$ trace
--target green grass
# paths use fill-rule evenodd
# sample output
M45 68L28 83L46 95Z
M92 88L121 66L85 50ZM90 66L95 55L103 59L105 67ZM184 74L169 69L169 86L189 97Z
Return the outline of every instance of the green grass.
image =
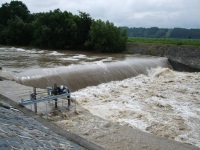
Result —
M178 39L162 38L139 38L129 37L127 41L127 42L134 43L149 43L160 44L175 45L185 45L200 46L200 39Z

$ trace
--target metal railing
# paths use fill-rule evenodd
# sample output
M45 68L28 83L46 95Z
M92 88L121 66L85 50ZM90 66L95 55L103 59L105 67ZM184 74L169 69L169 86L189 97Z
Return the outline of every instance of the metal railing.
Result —
M36 88L33 88L33 93L30 93L30 99L26 100L25 99L21 99L21 102L20 100L19 105L24 106L30 105L31 107L31 111L32 109L32 103L34 106L34 110L36 114L37 112L37 107L38 109L37 103L43 102L46 103L51 101L55 101L55 108L57 108L58 99L62 99L62 106L63 104L63 99L66 98L65 100L69 101L68 102L68 106L70 106L71 102L71 95L69 89L61 92L56 92L56 95L53 88L52 87L48 87L45 95L45 97L43 92L42 95L38 95L37 91L36 93ZM47 108L47 105L46 106Z
M70 96L70 93L62 93L64 94L54 95L50 95L42 97L36 98L37 99L32 98L28 100L20 99L22 100L18 103L22 106L24 106L36 103L48 101L55 100L56 99L65 97ZM32 95L29 97L34 97Z

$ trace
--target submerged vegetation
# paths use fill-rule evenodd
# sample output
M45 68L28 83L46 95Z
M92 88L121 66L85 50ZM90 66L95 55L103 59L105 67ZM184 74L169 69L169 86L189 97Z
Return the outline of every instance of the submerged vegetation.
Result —
M200 39L180 39L164 38L137 38L129 37L127 41L131 43L139 43L137 44L144 43L160 44L175 45L185 45L200 46Z
M79 12L79 15L74 15L71 13L66 11L62 12L62 11L58 9L48 12L44 12L31 14L26 5L20 1L12 1L9 3L2 4L2 7L0 7L0 44L4 45L27 46L31 46L40 48L57 49L72 49L91 50L95 50L106 52L119 52L125 50L127 39L127 33L108 21L104 22L100 20L95 20L91 18L89 14L83 12Z

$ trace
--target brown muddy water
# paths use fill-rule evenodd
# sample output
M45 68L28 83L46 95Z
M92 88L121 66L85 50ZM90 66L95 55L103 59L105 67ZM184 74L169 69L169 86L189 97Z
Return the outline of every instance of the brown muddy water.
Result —
M74 91L90 86L94 86L99 84L108 82L113 81L121 80L142 74L146 74L149 69L157 67L170 67L166 58L146 57L121 54L99 54L85 53L66 51L54 51L36 50L34 49L30 50L18 48L1 48L0 55L0 62L5 74L18 83L25 85L43 89L56 83L59 85L64 85L68 87L73 91Z
M4 69L0 71L0 75L10 79L10 81L0 81L0 93L18 102L22 98L28 98L32 87L37 87L39 92L46 92L46 87L51 86L55 83L64 85L70 88L78 103L93 114L105 119L119 124L134 127L146 132L194 145L200 147L200 73L196 73L178 72L171 70L166 58L143 56L138 56L122 54L100 54L66 51L52 51L32 49L26 49L10 47L0 47L0 66ZM70 122L70 120L63 120L57 123L64 126L63 122ZM40 105L41 109L46 106Z

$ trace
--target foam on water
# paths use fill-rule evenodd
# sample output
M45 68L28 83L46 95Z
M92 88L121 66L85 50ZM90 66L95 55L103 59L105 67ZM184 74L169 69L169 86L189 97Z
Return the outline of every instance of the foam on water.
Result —
M57 52L58 51L54 51L48 55L52 55L59 56L65 55L65 54Z
M91 61L93 61L92 64L93 62L94 64L99 61L94 61L93 60L100 59L102 63L103 62L112 61L112 57L104 58L95 56L91 56L89 57L85 55L81 54L83 55L79 55L77 54L75 55L69 55L64 58L60 58L60 60L69 61L75 61L86 60L90 60L90 62L86 62L84 61L80 64L91 64L91 63Z
M21 48L17 48L16 51L23 52L27 50Z
M32 54L42 54L46 52L44 50L40 50L32 49L30 50L26 50L27 53Z
M69 58L60 58L60 60L67 61L79 61L79 59L71 57L67 57Z
M83 55L79 55L73 56L73 58L77 58L80 59L85 58L83 59L87 58L87 56L82 54Z
M157 68L150 70L148 75L141 75L120 81L115 81L83 89L73 93L81 105L82 105L92 113L102 118L116 122L122 125L126 125L157 135L183 142L192 144L200 147L200 77L200 73L182 73L173 71L167 68Z

